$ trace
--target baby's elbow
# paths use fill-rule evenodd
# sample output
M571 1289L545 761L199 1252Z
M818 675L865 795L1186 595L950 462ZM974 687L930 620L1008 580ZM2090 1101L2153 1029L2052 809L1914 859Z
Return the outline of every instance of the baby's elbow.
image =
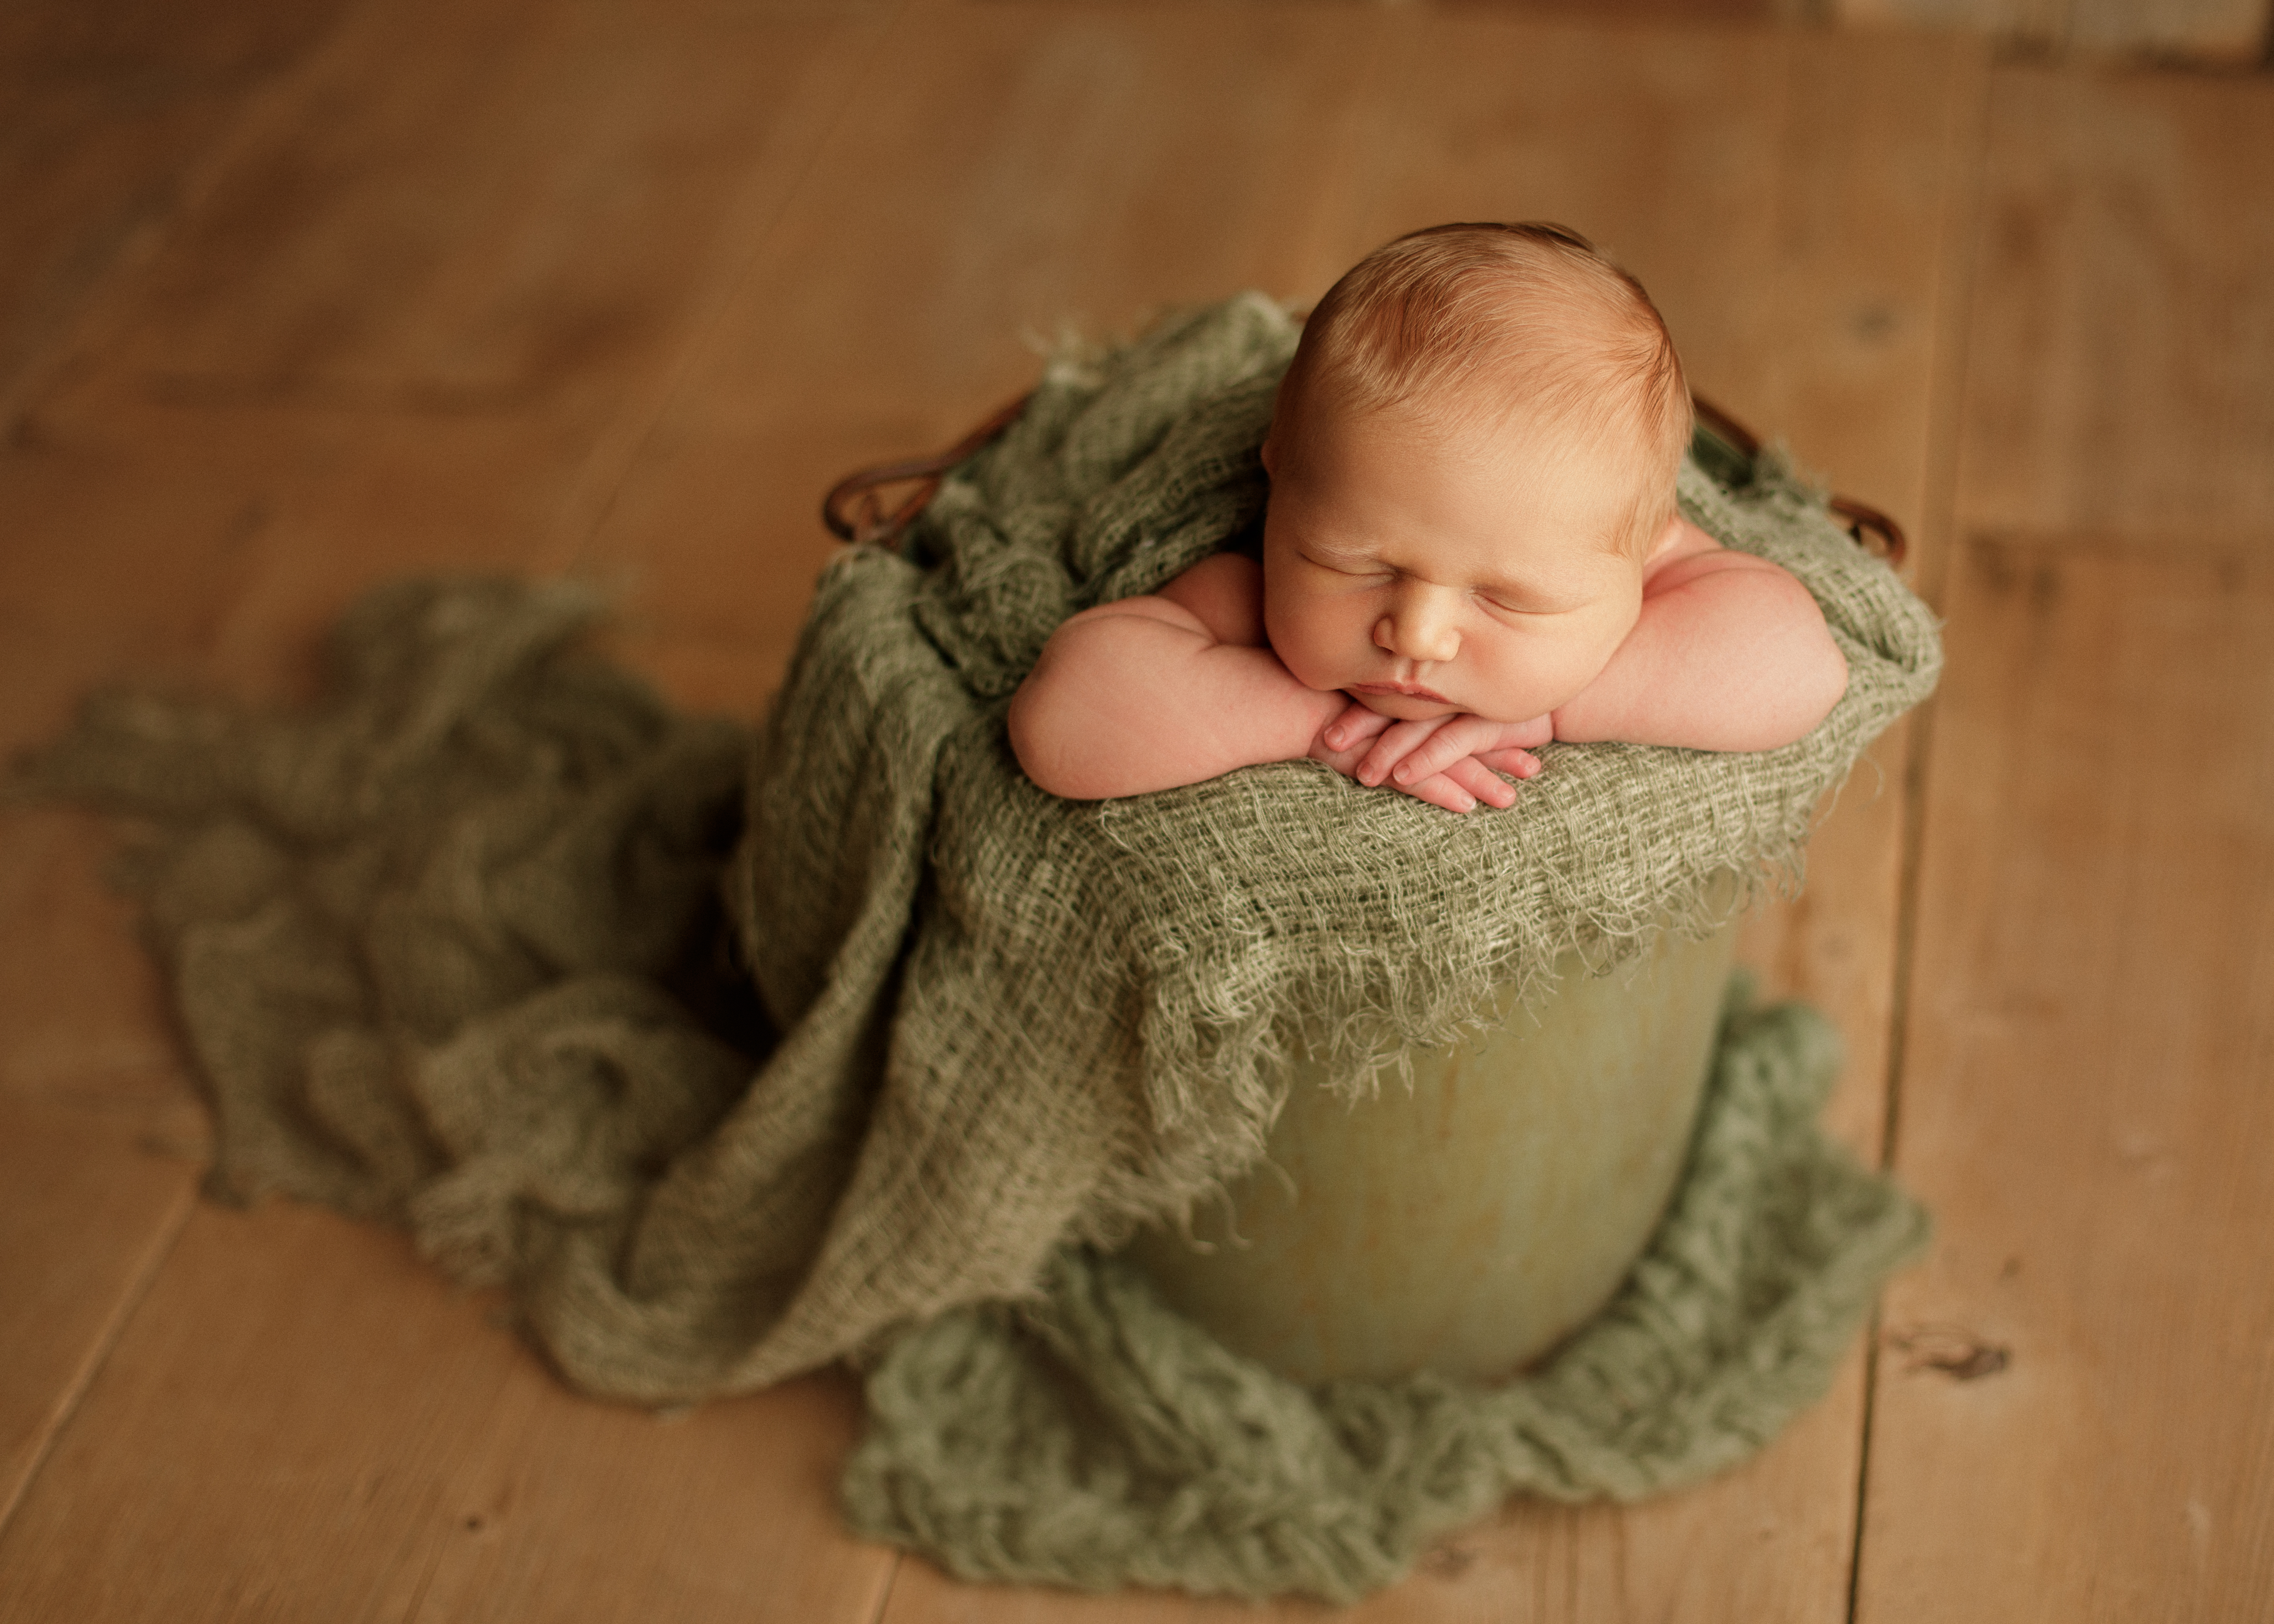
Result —
M1832 713L1846 693L1850 673L1845 657L1826 629L1819 628L1809 659L1807 678L1801 685L1803 702L1798 707L1801 722L1796 739L1812 731Z
M1070 747L1074 731L1068 726L1063 685L1053 681L1046 670L1038 666L1014 693L1006 718L1006 729L1013 753L1028 778L1047 793L1067 799L1098 799L1077 752Z
M1779 681L1782 703L1769 708L1776 718L1760 741L1749 748L1757 749L1778 748L1798 741L1815 730L1832 713L1846 692L1850 673L1845 658L1818 615L1813 615L1814 624L1795 636Z
M1148 786L1133 781L1126 756L1111 744L1124 731L1113 709L1110 688L1102 688L1078 641L1071 652L1055 643L1014 694L1005 718L1009 743L1020 768L1037 787L1063 800L1092 801L1124 796Z

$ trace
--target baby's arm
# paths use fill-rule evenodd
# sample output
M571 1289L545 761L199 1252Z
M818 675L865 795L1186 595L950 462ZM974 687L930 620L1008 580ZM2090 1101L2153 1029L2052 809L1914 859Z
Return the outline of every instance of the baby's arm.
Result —
M1022 766L1038 786L1056 795L1085 800L1129 795L1200 782L1245 765L1304 757L1324 726L1347 704L1342 695L1313 691L1297 681L1266 645L1261 619L1260 566L1238 554L1217 554L1188 569L1156 596L1124 599L1073 616L1056 631L1012 702L1008 720L1011 742Z
M1353 777L1367 742L1328 743L1329 723L1362 710L1341 693L1311 690L1296 680L1268 646L1262 624L1261 567L1239 554L1220 554L1201 561L1154 596L1121 600L1072 617L1057 630L1012 702L1007 721L1011 741L1021 765L1039 788L1073 800L1120 797L1201 782L1242 766L1310 756ZM1476 759L1464 757L1396 787L1451 811L1469 811L1480 800L1506 807L1516 793L1490 769L1496 766L1525 777L1539 767L1524 751L1510 750Z
M1766 560L1726 548L1685 522L1675 543L1653 560L1645 578L1640 618L1602 672L1581 694L1553 713L1555 738L1573 741L1612 740L1721 751L1752 751L1778 748L1803 737L1828 714L1846 689L1848 668L1812 597L1796 578Z

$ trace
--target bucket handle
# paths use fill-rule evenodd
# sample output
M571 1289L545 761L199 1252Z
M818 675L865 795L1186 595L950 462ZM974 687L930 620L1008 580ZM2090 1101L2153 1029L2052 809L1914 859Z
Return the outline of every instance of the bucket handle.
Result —
M876 464L854 471L831 487L822 503L823 523L838 539L856 545L891 546L937 495L947 471L997 439L1020 417L1032 395L1025 395L1002 407L949 448L934 455ZM1906 559L1909 543L1900 525L1884 512L1849 498L1834 494L1827 504L1860 546L1899 568ZM1751 462L1758 457L1762 445L1757 435L1734 417L1703 397L1692 395L1698 420ZM888 487L911 484L915 488L895 505L888 507L883 493Z

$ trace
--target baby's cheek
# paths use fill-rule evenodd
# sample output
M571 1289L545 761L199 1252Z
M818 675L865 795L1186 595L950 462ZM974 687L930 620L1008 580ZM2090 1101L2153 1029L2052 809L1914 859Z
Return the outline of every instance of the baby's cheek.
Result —
M1531 642L1512 653L1502 673L1498 707L1507 714L1496 718L1519 722L1546 714L1572 700L1602 672L1609 653L1597 647L1593 639L1558 639Z
M1275 641L1273 648L1291 673L1306 687L1321 692L1337 689L1358 679L1341 668L1336 662L1322 657L1317 650L1299 643L1284 650Z
M1321 635L1321 617L1306 606L1276 600L1266 595L1265 633L1272 649L1292 675L1306 686L1322 691L1340 687L1348 679L1338 673L1331 655L1331 638Z

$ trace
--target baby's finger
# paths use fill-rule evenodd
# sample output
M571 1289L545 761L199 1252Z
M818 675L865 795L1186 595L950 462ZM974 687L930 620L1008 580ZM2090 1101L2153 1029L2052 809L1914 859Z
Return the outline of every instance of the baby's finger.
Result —
M1391 778L1392 772L1416 748L1445 725L1445 718L1398 721L1382 733L1359 763L1356 775L1360 782L1374 786ZM1398 779L1398 787L1411 787L1402 773Z
M1390 726L1392 719L1354 701L1323 729L1322 738L1329 747L1337 750L1348 750L1376 736Z
M1475 795L1442 773L1413 785L1401 785L1395 786L1409 795L1451 812L1465 814L1474 809L1477 801Z
M1429 736L1398 761L1393 775L1401 786L1442 773L1458 761L1470 757L1480 746L1494 742L1499 726L1472 716L1462 715L1442 723Z
M1479 800L1495 807L1504 808L1514 804L1518 791L1475 757L1465 757L1449 766L1442 777L1450 780Z
M1538 757L1528 749L1510 747L1504 748L1482 752L1473 758L1496 772L1504 772L1519 778L1528 778L1537 776L1542 765Z

